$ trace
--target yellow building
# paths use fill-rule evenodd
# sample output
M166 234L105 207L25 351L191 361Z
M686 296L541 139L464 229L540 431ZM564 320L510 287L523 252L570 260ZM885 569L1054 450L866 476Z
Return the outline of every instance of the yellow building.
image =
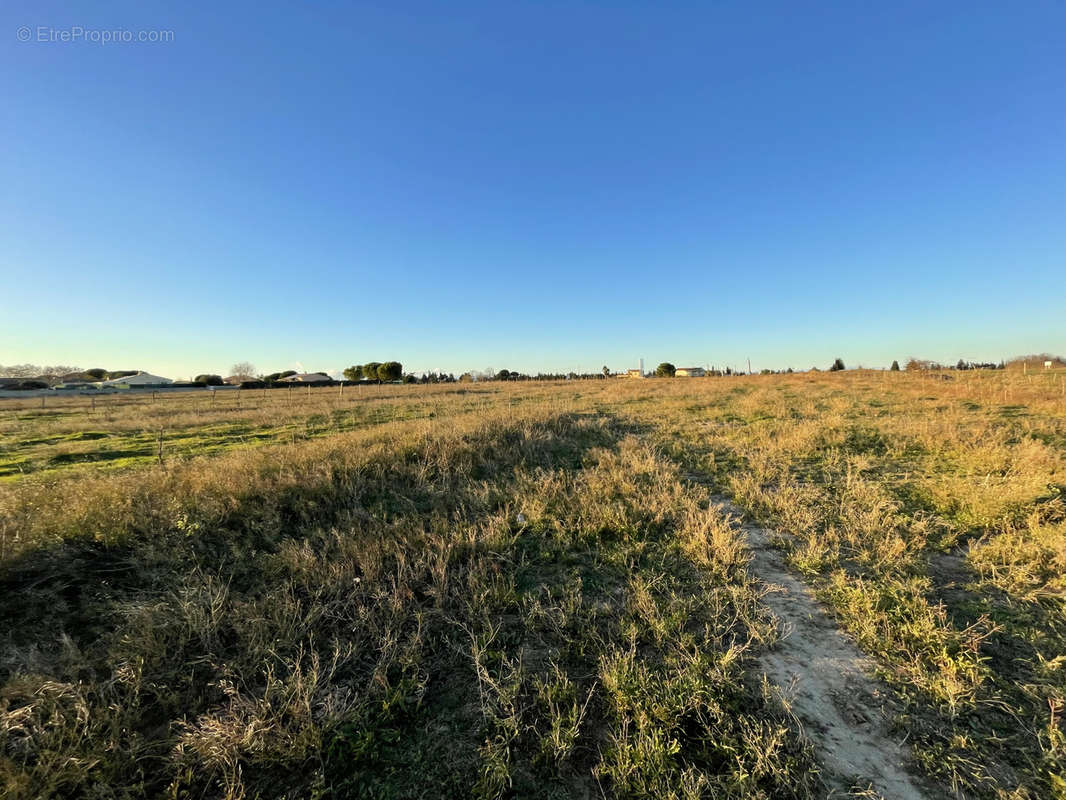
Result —
M678 367L675 372L675 377L705 377L705 369L700 367Z

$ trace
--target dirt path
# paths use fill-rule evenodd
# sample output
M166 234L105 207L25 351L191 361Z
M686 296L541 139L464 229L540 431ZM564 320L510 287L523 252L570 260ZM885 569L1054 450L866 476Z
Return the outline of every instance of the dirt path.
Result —
M887 800L925 800L930 796L908 772L909 752L889 736L881 709L886 691L871 677L873 664L839 630L820 605L809 588L787 570L780 552L771 545L769 532L746 522L741 527L754 558L750 567L755 575L771 589L764 599L783 624L783 638L759 661L768 679L777 689L781 697L804 726L804 730L832 774L826 781L843 796L852 788L870 785ZM729 502L718 499L717 506L743 520L743 513Z

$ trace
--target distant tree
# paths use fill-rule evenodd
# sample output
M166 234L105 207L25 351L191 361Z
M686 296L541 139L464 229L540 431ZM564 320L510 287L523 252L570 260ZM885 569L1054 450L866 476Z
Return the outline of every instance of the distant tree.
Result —
M512 374L509 370L505 369L501 369L495 374L495 379L503 381L510 380L512 376Z
M81 367L60 365L52 366L41 366L27 363L5 366L0 366L0 377L9 377L20 378L53 375L62 375L82 372Z
M900 366L897 360L893 360L892 364L890 368L890 371L900 371Z
M676 372L676 368L672 363L664 362L659 364L655 371L655 375L658 377L674 377Z
M956 365L956 370L964 370L968 369L968 365L964 360L960 358Z
M354 365L344 369L343 374L346 380L355 382L360 380L364 377L362 365Z
M602 368L602 373L604 377L604 378L608 378L610 375L610 370L608 366L604 365Z
M408 374L403 377L404 384L411 384L418 383L419 379L413 374Z
M232 377L237 379L237 382L242 382L252 380L256 378L255 366L249 362L237 362L231 366L230 372Z
M379 362L369 362L361 366L364 379L374 381L379 380L378 369L382 364Z
M788 367L787 371L786 369L787 374L793 374L794 370L792 369L794 368Z
M28 364L16 364L14 365L0 366L0 377L22 378L27 377L31 377L40 373L40 369L36 365Z
M395 361L390 361L378 365L376 372L379 379L383 381L393 381L402 379L402 363Z
M918 371L940 369L942 366L938 363L930 360L922 359L918 359L913 357L907 361L905 368L908 371Z
M214 374L200 374L195 377L193 382L198 384L210 386L218 386L223 385L223 380L221 376Z
M85 371L85 374L94 378L98 380L103 380L107 374L107 371L101 368L93 368Z
M834 361L829 371L842 371L846 369L845 365L842 359L838 357Z

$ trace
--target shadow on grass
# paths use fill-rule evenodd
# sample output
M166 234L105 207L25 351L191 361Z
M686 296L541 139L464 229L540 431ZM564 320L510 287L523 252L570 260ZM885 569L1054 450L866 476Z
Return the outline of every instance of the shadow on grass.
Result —
M1047 677L1038 675L1038 664L1066 656L1066 628L1061 604L1048 605L1013 598L1002 590L983 581L965 559L965 542L951 552L931 555L928 573L931 583L928 599L933 604L943 604L952 625L959 631L991 624L995 626L982 640L979 653L988 671L988 680L975 707L963 711L953 724L980 745L986 757L986 768L1001 786L1017 786L1021 774L1042 776L1046 742L1042 742L1037 733L1048 714L1047 700L1034 688L1047 681ZM1050 785L1042 785L1039 791L1051 791Z
M192 534L181 530L137 530L121 544L110 545L92 541L71 540L27 551L0 566L0 603L13 623L6 630L8 644L24 644L47 636L49 630L58 631L48 620L78 619L65 633L89 644L100 634L101 601L144 591L162 594L185 581L189 568L196 563L239 584L255 578L240 567L252 553L274 553L282 540L302 538L309 530L349 520L354 508L386 524L399 514L436 512L458 514L469 504L468 487L459 486L453 477L418 473L407 465L382 463L379 481L336 472L332 481L312 487L288 487L268 497L254 491L242 497L221 526ZM638 432L636 426L614 423L600 432L579 426L577 414L557 417L550 426L534 430L544 438L534 446L524 446L525 433L517 429L496 431L490 441L468 440L475 480L505 479L518 466L544 466L567 469L578 468L589 449L614 445L626 433ZM113 451L108 457L128 457L141 451ZM96 454L71 454L72 459Z
M138 458L149 458L153 455L152 448L149 446L131 449L101 450L97 451L57 454L49 458L47 466L54 467L63 466L71 464L101 462L123 459Z
M520 421L467 437L443 458L462 462L462 468L453 470L414 448L404 458L384 453L358 475L334 470L329 480L289 488L267 496L252 488L218 526L202 530L138 529L117 545L75 540L27 551L5 563L0 572L0 606L7 621L1 642L8 657L0 661L0 689L17 707L19 694L10 695L6 684L17 674L33 673L38 679L66 683L111 681L117 668L115 652L140 635L135 626L155 617L142 615L202 591L206 575L226 589L226 609L252 608L271 592L278 579L269 574L271 559L285 543L306 541L316 549L327 545L322 532L332 526L387 540L402 519L409 528L425 515L450 518L458 525L493 511L492 504L507 502L505 488L518 468L578 469L592 449L615 446L623 436L640 431L634 426L572 413L533 423ZM143 687L122 702L138 714L120 738L138 742L138 758L164 761L173 749L181 720L192 720L224 700L219 687L221 665L242 658L240 620L223 617L212 630L210 641L159 630L151 635L180 637L146 661ZM412 687L420 670L382 677L404 688L392 711L373 723L376 739L366 742L341 731L324 746L336 780L352 788L368 764L388 765L391 752L410 768L410 757L441 765L449 762L433 749L447 746L449 732L432 726L465 718L451 706L469 706L470 697L455 698L446 676L457 665L444 663L423 713L410 717L409 707L427 686ZM104 762L94 773L96 782L132 785L138 765ZM417 611L434 603L427 589L406 601L411 612L404 625L414 625ZM163 768L144 785L149 793L161 791L172 777ZM344 635L334 620L323 626L323 637ZM438 779L447 783L460 774L445 768ZM395 741L401 735L422 750L421 754ZM501 488L485 498L485 481Z

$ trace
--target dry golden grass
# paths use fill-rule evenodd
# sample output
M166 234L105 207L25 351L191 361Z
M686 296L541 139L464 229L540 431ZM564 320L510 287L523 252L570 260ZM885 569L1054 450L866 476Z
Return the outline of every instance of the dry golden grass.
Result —
M817 797L827 792L813 755L784 711L763 695L754 657L777 636L735 526L708 506L707 485L781 533L780 547L878 667L895 694L896 720L922 769L947 792L993 798L1049 798L1066 787L1064 586L1066 407L1060 375L973 372L948 376L857 372L819 375L428 387L365 387L347 394L246 393L243 399L172 396L91 409L78 397L42 409L0 400L0 456L23 465L0 484L0 558L7 626L0 655L0 783L8 796L418 796ZM133 453L85 462L90 453Z

